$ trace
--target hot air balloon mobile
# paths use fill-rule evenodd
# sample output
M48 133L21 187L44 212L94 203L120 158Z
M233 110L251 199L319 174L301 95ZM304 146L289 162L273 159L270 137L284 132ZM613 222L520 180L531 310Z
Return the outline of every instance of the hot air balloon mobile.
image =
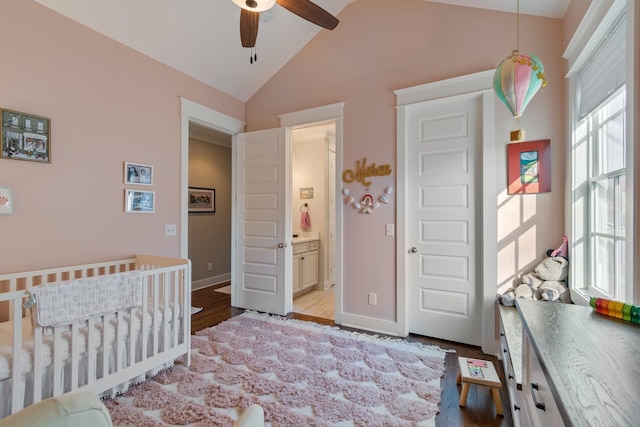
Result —
M514 50L511 55L502 61L495 71L493 81L494 90L499 99L505 104L518 123L518 129L510 133L510 140L514 142L524 140L525 131L521 129L519 120L530 101L539 90L547 85L547 81L544 72L543 65L539 58L532 54L521 54L518 50Z

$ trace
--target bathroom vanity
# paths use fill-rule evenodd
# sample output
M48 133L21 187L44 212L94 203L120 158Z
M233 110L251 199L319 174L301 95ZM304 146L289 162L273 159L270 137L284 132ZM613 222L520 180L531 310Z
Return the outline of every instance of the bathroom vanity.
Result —
M294 237L292 242L293 246L293 292L294 296L318 284L319 272L319 251L319 241L318 237L306 237Z

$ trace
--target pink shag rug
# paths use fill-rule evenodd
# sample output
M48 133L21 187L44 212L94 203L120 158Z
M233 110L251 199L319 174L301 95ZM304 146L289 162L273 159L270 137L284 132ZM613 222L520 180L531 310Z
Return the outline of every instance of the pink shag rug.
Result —
M140 384L131 387L125 394L104 402L110 412L114 425L139 427L176 425L207 426L230 426L249 405L257 403L264 407L266 426L364 426L368 427L417 426L434 426L441 395L440 379L443 375L445 351L439 348L345 331L317 324L252 313L245 313L192 335L192 355L190 367L177 365Z

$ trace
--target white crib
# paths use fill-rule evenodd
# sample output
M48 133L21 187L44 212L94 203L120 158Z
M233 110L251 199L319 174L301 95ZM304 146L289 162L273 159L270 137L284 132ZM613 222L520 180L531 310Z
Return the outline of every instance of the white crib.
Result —
M124 390L131 384L140 382L171 365L177 359L188 366L190 362L191 265L189 260L145 255L123 260L35 271L0 275L0 419L29 405L68 392L89 391L101 396L114 395ZM33 321L31 310L23 307L30 295L28 290L38 285L126 272L138 269L142 282L142 305L91 318L65 326L43 328Z

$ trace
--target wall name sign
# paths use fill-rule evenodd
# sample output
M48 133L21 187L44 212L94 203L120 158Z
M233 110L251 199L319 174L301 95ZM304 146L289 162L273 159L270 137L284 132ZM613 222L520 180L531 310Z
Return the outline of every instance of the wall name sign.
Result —
M348 183L356 181L365 186L370 186L372 182L365 180L368 178L378 176L390 176L392 171L390 164L386 164L378 165L374 162L367 166L367 158L364 158L360 161L356 161L356 166L355 170L350 169L346 169L343 171L342 178L343 182Z

